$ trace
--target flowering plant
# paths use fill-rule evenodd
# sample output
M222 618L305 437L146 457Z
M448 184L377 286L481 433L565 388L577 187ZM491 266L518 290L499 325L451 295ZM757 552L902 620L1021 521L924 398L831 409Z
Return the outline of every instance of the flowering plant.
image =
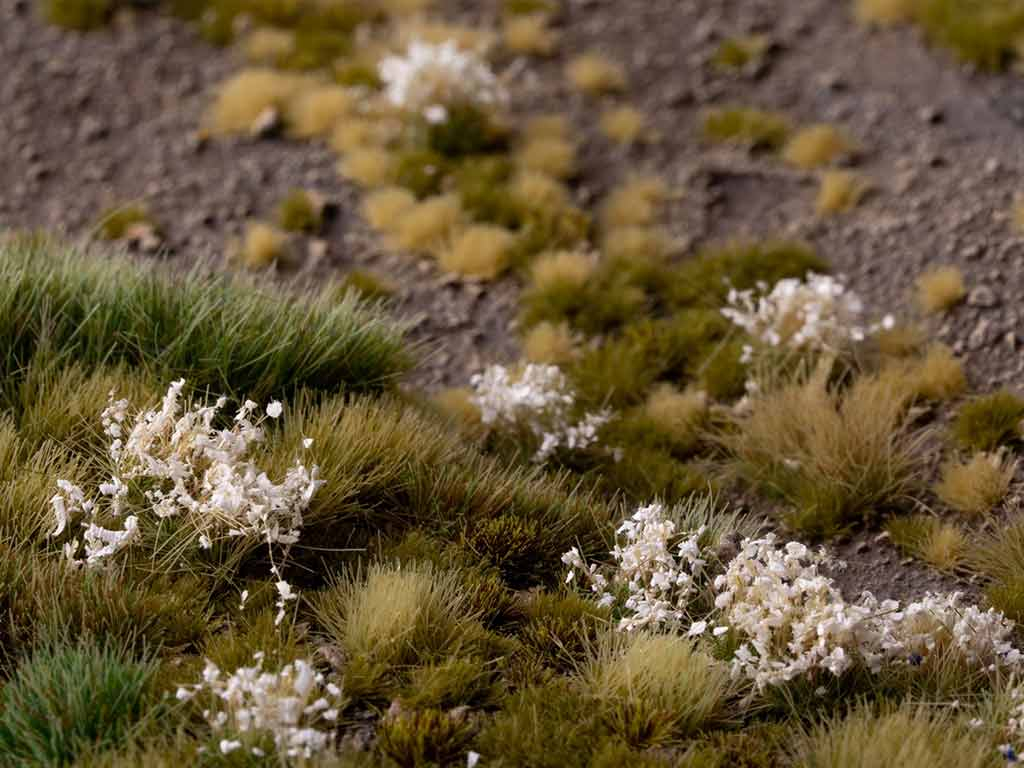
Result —
M536 462L547 461L557 450L574 451L585 450L597 442L599 430L610 420L611 414L605 410L585 414L577 420L573 415L576 399L566 378L557 366L530 364L517 373L503 366L493 364L483 372L472 377L470 382L475 391L472 402L480 408L482 423L510 428L525 428L541 443L534 456Z
M209 704L202 714L215 732L224 734L219 743L220 752L226 755L245 747L253 756L265 756L271 744L280 755L291 758L309 758L330 746L335 722L345 703L341 689L318 672L309 661L299 659L285 665L275 673L263 670L264 653L256 652L253 666L239 668L226 677L212 661L206 661L202 682L179 687L176 696L182 702L203 696Z

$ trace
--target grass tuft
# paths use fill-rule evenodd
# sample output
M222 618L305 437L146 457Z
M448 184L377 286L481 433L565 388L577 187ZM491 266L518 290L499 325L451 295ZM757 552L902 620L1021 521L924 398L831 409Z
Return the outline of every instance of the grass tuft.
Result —
M216 134L228 134L249 133L268 110L272 110L282 117L290 100L296 98L298 93L309 85L309 81L300 76L263 68L242 69L219 87L216 98L208 116L210 130Z
M414 205L400 220L395 235L395 243L404 250L434 252L444 247L465 225L463 210L457 195L444 195L429 198Z
M257 270L265 269L285 261L288 256L288 236L269 223L257 220L247 222L244 236L238 248L238 261L248 269Z
M115 0L45 0L44 10L47 21L55 25L70 29L83 31L97 28L106 24L110 19L115 7Z
M559 37L556 31L551 29L549 16L544 13L526 14L509 16L504 19L502 31L504 47L513 54L543 56L550 56L557 48Z
M601 54L594 52L590 52L579 55L568 62L566 69L566 76L572 86L576 89L588 95L597 96L610 93L619 92L625 89L627 81L625 72L621 65Z
M389 150L373 147L366 147L347 153L340 166L340 171L347 178L366 188L380 188L394 183L399 172L397 166L396 158Z
M492 280L498 277L509 265L515 240L514 234L503 228L486 225L475 225L467 228L456 236L449 247L442 249L438 257L438 262L442 269L464 276L486 280Z
M523 349L526 359L532 362L557 365L561 365L572 361L575 356L575 341L572 332L567 323L554 324L549 322L542 322L530 329L523 340Z
M854 149L854 145L845 135L832 125L826 124L816 124L801 129L790 138L783 150L782 156L785 161L803 170L810 170L829 165L848 154Z
M926 313L936 313L943 312L960 303L966 297L966 291L963 275L959 268L954 266L941 266L933 269L919 276L916 283L918 304Z
M569 139L541 137L542 138L528 138L516 151L516 162L521 169L527 172L542 173L556 179L570 179L577 171L577 148L575 143Z
M817 214L823 216L847 212L856 208L864 196L870 189L870 184L858 174L851 171L834 170L823 173L821 177L819 190L815 205Z
M362 206L362 212L368 223L376 229L388 233L395 233L406 215L416 206L416 198L414 194L405 188L395 186L382 188L368 193L364 199Z
M964 405L961 409L952 427L954 437L961 446L967 449L979 451L993 451L1003 445L1017 440L1020 436L1020 423L1024 415L1024 399L1007 390L1001 390L995 393L977 399Z
M854 12L856 17L861 23L883 26L889 26L895 24L912 21L919 5L919 0L855 0Z
M278 225L284 230L290 232L300 232L312 234L318 233L323 228L323 203L314 195L301 189L293 189L288 194L278 205L277 216Z
M1006 496L1016 468L1016 462L998 454L977 453L966 463L955 461L946 464L943 469L941 478L935 487L935 492L939 499L956 511L971 515L982 515L988 512Z
M352 114L356 105L356 99L348 89L335 85L319 85L298 92L286 105L286 121L289 133L298 138L324 137L330 134L339 121Z
M634 144L642 138L645 128L645 117L638 109L628 106L622 106L605 111L601 116L599 125L605 136L615 142L624 145Z
M725 107L707 110L702 117L702 131L706 140L711 142L735 144L750 150L778 151L784 146L790 131L789 120L783 114L743 107Z
M659 208L665 200L668 193L666 184L660 177L649 175L638 175L629 179L610 193L602 206L600 216L601 224L606 230L633 227L649 226L655 222Z

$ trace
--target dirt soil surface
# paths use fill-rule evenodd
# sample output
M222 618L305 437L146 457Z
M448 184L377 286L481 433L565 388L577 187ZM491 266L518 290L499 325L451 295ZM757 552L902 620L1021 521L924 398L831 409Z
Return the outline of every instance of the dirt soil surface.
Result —
M969 279L970 299L932 326L937 336L963 355L974 387L1016 386L1024 365L1024 328L1013 298L1024 290L1024 238L1014 233L1009 217L1024 162L1024 78L974 73L924 44L914 30L869 31L853 23L847 3L833 0L565 0L558 24L562 37L559 56L546 61L500 62L514 73L515 111L568 110L583 142L583 171L575 192L588 205L632 171L656 170L680 193L669 206L665 223L680 242L680 259L701 244L739 237L788 236L811 242L877 314L913 315L912 281L928 265L956 263ZM47 27L25 0L1 0L0 25L0 227L40 227L88 236L106 207L143 201L165 231L165 258L181 262L222 258L226 241L241 231L247 216L271 217L276 204L293 186L319 190L340 210L324 236L326 253L303 242L304 271L319 278L358 267L387 278L399 288L394 311L414 324L413 336L430 350L412 383L429 388L461 384L484 363L516 357L514 321L518 288L512 278L490 285L463 283L409 257L385 252L358 214L358 192L338 176L333 155L321 145L244 139L198 142L195 131L215 85L241 65L232 52L209 47L187 26L154 13L122 14L110 28L81 36ZM841 125L862 147L854 163L873 182L874 192L855 212L825 221L813 215L816 178L773 159L706 147L699 138L699 112L707 106L731 103L783 110L798 124L828 122ZM587 49L603 50L629 68L628 101L644 110L656 134L652 140L629 149L615 147L595 130L601 105L569 91L561 74L567 57ZM975 588L907 561L873 531L837 545L851 567L839 578L847 593L869 588L881 596L907 597L930 589ZM768 35L775 49L757 72L726 76L707 63L723 37L754 33ZM448 15L491 24L497 19L498 2L443 2Z

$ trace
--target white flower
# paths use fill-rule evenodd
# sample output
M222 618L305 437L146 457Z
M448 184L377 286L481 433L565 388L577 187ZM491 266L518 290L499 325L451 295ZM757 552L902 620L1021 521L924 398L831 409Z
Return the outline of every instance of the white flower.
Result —
M283 411L283 405L278 401L274 400L269 403L266 408L266 415L275 420L280 417Z
M242 747L241 741L236 740L228 740L224 739L219 742L219 746L221 753L226 755Z
M421 115L429 122L434 124L446 122L449 115L449 107L461 103L480 105L500 105L508 99L506 93L485 61L478 54L460 49L453 40L438 44L433 44L416 41L411 43L403 55L385 57L377 67L388 99L394 106Z

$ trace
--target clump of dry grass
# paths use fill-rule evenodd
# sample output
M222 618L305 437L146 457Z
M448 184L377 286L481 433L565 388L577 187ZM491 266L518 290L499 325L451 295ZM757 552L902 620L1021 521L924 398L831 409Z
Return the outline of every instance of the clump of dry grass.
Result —
M960 303L966 297L966 290L962 272L958 267L950 265L933 268L919 276L916 282L918 303L922 310L928 313L937 313L945 311Z
M617 735L635 748L654 747L692 736L726 717L729 702L738 690L726 666L698 648L692 641L675 636L638 634L614 637L604 642L582 672L584 688L599 710L605 724Z
M518 173L511 179L509 188L511 193L523 206L533 210L548 212L558 212L563 211L571 205L570 192L564 184L546 174L534 171L523 171Z
M833 533L853 523L858 517L888 506L897 506L911 496L921 466L923 433L911 429L906 410L908 395L905 386L887 375L861 376L845 390L827 385L827 369L823 366L805 380L786 384L753 399L748 413L734 417L734 430L721 439L734 456L742 474L755 484L782 497L793 507L786 520L793 528L815 536Z
M658 386L652 390L643 406L644 415L663 433L669 437L674 444L689 444L695 441L698 433L704 422L708 411L708 399L705 392L698 390L681 391L667 383Z
M917 514L906 516L898 516L891 519L885 526L891 540L899 549L913 557L917 558L940 570L951 571L961 566L968 552L967 534L959 524L923 514Z
M830 124L817 124L800 129L787 143L782 154L784 160L801 169L809 170L828 165L851 152L854 148L853 143L839 130Z
M277 214L278 225L286 231L315 234L323 228L325 202L319 195L300 189L293 189L279 204Z
M702 117L702 131L706 140L714 142L736 144L751 150L763 149L770 151L777 151L783 146L790 132L790 125L788 120L783 114L756 109L740 107L724 107L707 110Z
M529 330L523 339L523 349L525 357L531 362L558 365L565 364L572 361L576 357L575 339L567 323L556 324L545 321L540 323Z
M362 117L346 117L336 124L330 134L328 142L330 147L342 155L369 147L383 148L389 139L389 135L378 122Z
M395 233L395 240L398 247L407 250L432 252L442 247L453 238L464 225L465 216L458 197L454 195L442 195L429 198L417 203L409 209L398 223Z
M479 407L473 401L474 392L468 388L461 387L457 388L448 388L440 390L433 395L431 400L441 413L460 424L472 426L479 425L481 416Z
M626 86L626 74L621 65L605 56L595 52L582 54L572 59L566 67L566 75L571 85L578 90L589 95L599 95L622 91Z
M522 129L522 136L528 140L551 139L569 139L572 134L572 127L567 117L556 113L554 114L544 114L532 117L526 121Z
M209 129L217 134L247 133L269 110L273 110L283 117L287 103L310 85L310 80L301 76L283 73L263 68L242 69L219 87L216 99L208 116Z
M350 151L345 157L340 166L340 170L344 176L365 187L378 189L394 182L396 174L396 159L392 153L384 149L366 147L356 150Z
M532 287L536 290L543 291L559 288L570 290L583 288L596 269L594 258L589 254L578 251L559 251L539 256L534 262L531 269Z
M902 322L896 323L891 327L879 329L875 336L875 340L879 351L883 356L891 358L903 358L916 354L922 347L926 340L926 335L920 327L912 323Z
M543 137L528 137L516 151L516 161L522 170L542 173L557 179L566 179L572 177L576 172L577 145L567 138Z
M602 250L605 256L611 259L620 259L626 262L633 262L644 260L657 262L663 259L672 249L672 245L668 237L661 230L651 227L626 227L609 231L602 240Z
M288 56L294 51L295 43L294 35L291 31L275 27L256 27L246 35L240 44L246 60L254 64L272 65Z
M548 15L544 13L507 16L504 20L502 32L504 45L507 50L515 54L545 56L552 55L558 43L558 34L550 28L550 20Z
M443 249L438 256L439 263L442 269L465 276L487 280L495 279L508 267L515 240L514 234L506 229L489 225L475 225L469 227L457 235L449 246Z
M720 69L727 70L740 70L758 62L763 58L769 47L769 41L765 36L759 35L727 38L721 42L711 60L712 64Z
M655 222L659 208L667 197L667 186L661 178L653 175L636 175L611 192L601 207L600 216L602 226L607 230L629 227L649 226Z
M815 207L819 215L830 215L847 212L855 208L870 189L870 184L858 174L852 171L838 170L824 172L820 179L820 185Z
M351 114L356 104L355 98L349 90L340 86L323 84L299 92L286 106L286 121L289 133L297 138L306 138L327 136L341 119Z
M416 207L417 201L414 194L403 187L389 186L370 192L365 198L362 205L362 212L367 221L377 230L389 233L395 232L407 213Z
M1004 389L976 399L963 405L952 426L952 434L960 445L969 449L983 451L993 451L1005 444L1019 440L1021 436L1021 424L1024 417L1024 400L1012 391Z
M989 511L1005 497L1014 475L1017 463L999 452L990 454L978 452L965 463L953 460L943 467L941 479L934 488L937 497L950 507L965 514L981 515Z
M912 363L906 371L907 382L914 395L932 401L947 401L964 393L967 388L967 380L961 363L954 355L949 347L940 343L934 343L928 347L923 358Z
M287 255L288 236L269 223L257 220L247 222L245 233L237 248L235 256L246 268L257 270L266 268L283 261Z
M599 125L604 135L613 141L625 145L636 143L642 137L645 127L645 119L643 113L631 106L623 106L610 109L602 113Z
M913 20L915 14L919 4L919 0L856 0L854 11L856 17L861 23L883 26L888 26Z

